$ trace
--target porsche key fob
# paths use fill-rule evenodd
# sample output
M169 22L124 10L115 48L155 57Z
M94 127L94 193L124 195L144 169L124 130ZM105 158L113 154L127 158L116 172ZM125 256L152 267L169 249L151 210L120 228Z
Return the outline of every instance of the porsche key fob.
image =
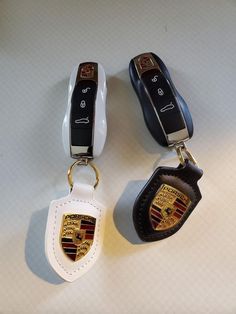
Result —
M98 258L101 250L104 236L105 208L100 202L96 201L95 190L99 182L99 172L92 160L101 154L105 143L107 129L105 108L106 102L106 81L104 69L101 65L95 62L84 62L75 67L71 74L69 84L67 108L62 127L62 135L64 148L67 156L76 159L67 171L67 176L70 189L67 196L51 201L49 209L45 237L45 253L48 261L57 274L67 281L71 282L77 279L88 271L94 264ZM81 183L73 180L72 172L74 168L80 166L89 167L94 171L95 181L93 185L89 182L85 183Z
M159 57L153 53L144 53L133 58L130 62L129 69L131 81L141 104L146 124L151 134L158 143L163 146L172 146L179 142L185 141L193 136L193 125L191 116L186 103L176 89L172 81L169 73L165 65Z
M86 158L93 158L99 156L103 149L105 142L107 130L106 115L105 111L107 87L106 86L106 79L104 69L100 64L93 62L86 62L78 65L72 72L70 78L68 96L68 102L67 109L63 123L62 135L63 139L63 143L66 154L76 159L82 156Z
M163 146L174 147L180 162L177 168L169 167L158 167L141 191L137 197L133 209L133 220L135 228L140 238L144 241L156 241L169 237L178 231L186 221L189 216L201 199L201 194L197 182L202 177L203 171L197 166L196 161L185 145L185 141L191 138L193 134L193 125L191 116L186 103L176 89L172 81L169 73L165 65L160 58L153 53L144 53L133 58L130 62L129 69L131 81L141 104L146 124L151 134L158 143Z

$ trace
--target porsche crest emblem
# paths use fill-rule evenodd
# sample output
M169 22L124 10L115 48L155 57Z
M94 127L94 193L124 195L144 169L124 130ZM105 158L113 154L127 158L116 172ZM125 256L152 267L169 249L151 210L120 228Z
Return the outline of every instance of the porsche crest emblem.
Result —
M154 230L159 231L168 229L172 227L178 223L181 219L184 214L189 207L191 203L190 198L175 188L166 184L162 184L158 190L153 200L149 209L149 216L151 224Z
M65 214L63 217L61 232L60 241L63 250L67 257L73 261L77 261L87 254L91 247L93 243L96 222L95 218L87 215L71 214Z

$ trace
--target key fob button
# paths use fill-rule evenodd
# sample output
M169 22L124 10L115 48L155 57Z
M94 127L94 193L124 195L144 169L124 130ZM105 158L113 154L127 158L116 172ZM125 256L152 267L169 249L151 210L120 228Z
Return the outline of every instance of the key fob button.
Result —
M92 111L93 109L93 104L95 100L96 94L96 83L92 81L80 81L76 86L73 92L71 102L72 100L71 115L76 114L79 112L85 112L83 111L88 110Z
M160 74L161 72L156 69L152 69L154 70L150 70L146 72L141 75L141 79L142 79L146 86L155 87L159 84L160 80Z
M91 145L92 141L92 136L93 106L96 90L96 83L90 80L84 80L77 83L73 92L71 102L72 102L71 113L71 146L84 146L86 147Z
M82 80L77 83L73 92L71 102L72 102L71 113L71 142L72 146L86 146L88 147L92 145L93 132L93 128L94 106L97 88L97 84L91 80Z
M91 129L92 127L92 119L91 115L88 114L90 113L85 113L83 114L75 114L71 119L71 125L72 129Z
M154 106L160 119L162 126L167 134L172 133L185 128L185 125L177 103L171 88L168 82L160 71L152 70L142 74L142 78L146 88L149 93L149 95Z

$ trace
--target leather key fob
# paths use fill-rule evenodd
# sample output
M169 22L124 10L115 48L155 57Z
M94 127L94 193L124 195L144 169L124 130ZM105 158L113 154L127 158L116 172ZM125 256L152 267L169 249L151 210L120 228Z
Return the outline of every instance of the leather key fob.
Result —
M156 241L170 236L177 232L187 219L193 210L201 199L201 194L197 185L197 181L201 178L203 171L187 160L184 166L180 164L178 168L166 167L158 167L155 171L136 199L133 210L133 219L135 228L140 238L144 241Z

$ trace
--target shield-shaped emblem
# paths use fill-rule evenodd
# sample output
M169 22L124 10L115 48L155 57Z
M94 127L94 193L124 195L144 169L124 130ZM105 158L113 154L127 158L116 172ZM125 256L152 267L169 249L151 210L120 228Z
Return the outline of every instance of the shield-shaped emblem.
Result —
M65 214L63 217L61 232L60 241L63 250L67 257L73 261L77 261L88 253L93 243L96 221L94 217L88 215L70 214Z
M153 200L149 209L149 216L151 224L154 230L159 231L168 229L176 225L182 218L189 207L191 203L191 201L189 197L175 188L171 186L166 184L162 184L155 195Z

